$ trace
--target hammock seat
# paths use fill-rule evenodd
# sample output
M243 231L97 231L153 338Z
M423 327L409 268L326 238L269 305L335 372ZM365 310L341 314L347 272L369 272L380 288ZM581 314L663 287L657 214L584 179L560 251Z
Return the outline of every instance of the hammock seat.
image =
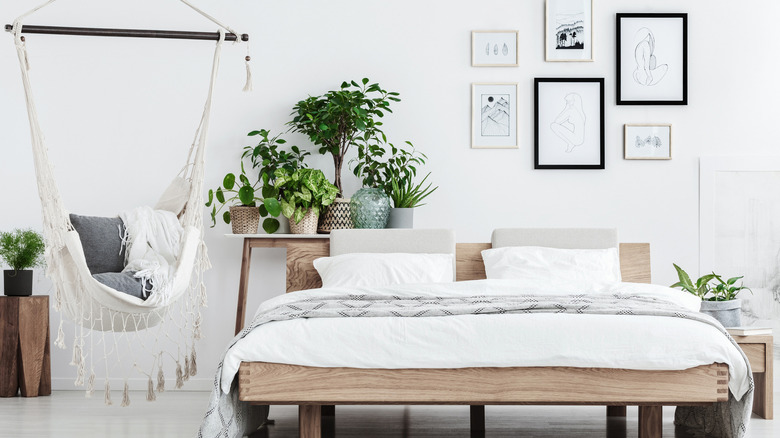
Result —
M49 0L14 21L12 32L20 65L31 131L31 139L37 184L42 209L43 231L46 241L46 273L54 285L54 306L61 316L55 345L66 349L62 315L74 322L74 334L72 364L77 368L76 386L85 386L88 397L94 392L95 362L103 362L105 367L105 402L111 404L109 375L119 364L131 364L135 370L148 378L147 400L155 400L155 392L162 392L165 387L164 363L176 366L176 388L181 387L186 380L197 372L195 341L200 339L201 309L207 304L202 272L210 267L203 237L203 200L204 160L212 100L223 42L227 31L240 35L193 6L185 0L180 0L220 26L219 39L215 47L209 88L203 112L183 168L163 195L160 202L178 200L180 222L184 231L171 285L162 294L155 291L146 301L113 289L94 279L87 265L80 237L71 222L58 190L39 121L30 83L28 53L22 33L22 19L56 0ZM125 374L122 406L129 405L128 378ZM137 361L138 350L146 354L152 366ZM248 82L245 91L251 90L247 63ZM102 348L102 361L96 352ZM155 388L153 377L158 381Z

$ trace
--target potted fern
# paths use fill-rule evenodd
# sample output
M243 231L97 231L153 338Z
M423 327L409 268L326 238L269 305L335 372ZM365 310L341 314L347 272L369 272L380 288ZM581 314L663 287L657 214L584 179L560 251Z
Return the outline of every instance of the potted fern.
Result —
M13 232L0 232L0 261L12 269L4 271L4 294L10 296L32 296L33 274L31 268L43 265L43 256L45 249L44 239L39 233L28 229L15 229Z
M679 281L669 287L678 287L702 299L700 311L711 316L722 323L724 327L741 327L741 300L736 297L743 290L752 291L742 283L736 284L744 276L734 277L724 280L722 276L714 273L707 274L699 278L694 284L689 275L677 265L673 264L677 272Z

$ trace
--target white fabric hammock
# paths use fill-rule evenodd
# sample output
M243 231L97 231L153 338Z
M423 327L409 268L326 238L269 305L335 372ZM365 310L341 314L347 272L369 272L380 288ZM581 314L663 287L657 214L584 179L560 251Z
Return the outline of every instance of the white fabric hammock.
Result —
M193 6L185 0L180 0L220 26L220 37L215 49L208 93L201 119L185 165L161 199L186 196L185 208L179 218L184 231L181 248L169 295L153 294L145 301L102 284L93 278L87 266L80 238L72 225L57 188L38 118L29 77L30 64L22 33L22 19L57 0L50 0L16 19L12 31L20 64L31 131L33 156L43 217L43 230L47 245L45 256L47 264L46 274L53 282L55 289L54 308L76 323L72 365L77 367L76 387L85 385L89 397L94 390L96 350L102 347L106 376L106 403L111 405L109 375L120 363L131 363L137 371L148 377L148 400L156 399L152 376L157 376L157 392L163 392L165 383L163 364L166 354L176 366L177 388L197 372L195 342L200 338L201 308L207 304L205 286L202 279L203 271L210 267L203 238L202 197L204 174L204 159L212 99L226 30L240 35ZM151 355L151 369L139 365L134 354L139 348ZM63 326L61 318L55 345L65 349ZM127 376L125 378L123 406L129 405ZM114 332L113 336L106 336L106 332Z

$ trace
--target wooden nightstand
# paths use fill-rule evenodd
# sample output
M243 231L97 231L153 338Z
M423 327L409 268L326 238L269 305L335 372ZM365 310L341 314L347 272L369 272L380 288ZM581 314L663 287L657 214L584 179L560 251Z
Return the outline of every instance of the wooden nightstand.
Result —
M773 419L773 335L750 335L748 336L732 336L740 346L749 360L753 372L755 387L753 406L753 412L757 415L765 419Z
M51 394L51 381L49 335L49 296L0 296L0 397L14 397L20 390L23 397L32 397Z

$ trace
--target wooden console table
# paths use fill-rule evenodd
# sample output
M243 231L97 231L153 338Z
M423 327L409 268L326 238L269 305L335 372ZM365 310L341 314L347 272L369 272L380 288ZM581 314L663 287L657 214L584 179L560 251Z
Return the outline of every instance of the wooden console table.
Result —
M32 397L51 394L50 342L49 333L49 295L38 296L0 296L0 397L15 397L19 391L23 397Z
M773 335L759 335L737 336L732 335L744 352L750 363L753 373L755 389L754 388L753 412L760 417L766 419L773 419Z
M243 238L242 262L239 285L235 332L239 333L244 327L248 286L251 263L251 253L254 248L287 248L286 292L311 288L317 288L321 286L321 281L318 275L307 275L308 278L300 279L300 276L312 271L311 269L296 269L302 263L310 263L313 258L329 256L329 235L321 234L226 234L227 238ZM305 287L301 288L302 283Z

